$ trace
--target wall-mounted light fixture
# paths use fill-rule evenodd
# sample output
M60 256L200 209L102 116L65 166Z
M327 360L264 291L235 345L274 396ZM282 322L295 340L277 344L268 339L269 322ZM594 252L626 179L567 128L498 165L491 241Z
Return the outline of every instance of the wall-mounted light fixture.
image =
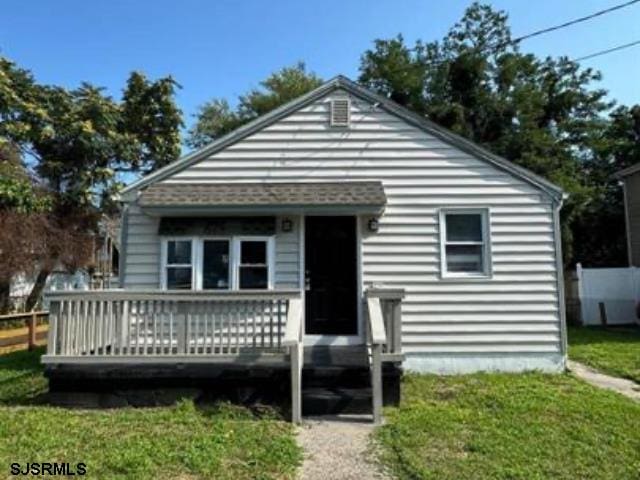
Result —
M370 218L368 222L368 227L369 231L373 232L377 232L379 229L379 222L377 218Z
M292 220L288 218L284 218L281 223L281 230L284 232L291 232L293 228L293 224Z

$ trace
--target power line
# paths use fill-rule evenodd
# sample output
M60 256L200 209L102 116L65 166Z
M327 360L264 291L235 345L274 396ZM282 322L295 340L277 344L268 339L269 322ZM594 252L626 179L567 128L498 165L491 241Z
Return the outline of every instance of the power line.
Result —
M490 54L510 45L516 45L525 40L548 33L562 29L576 24L585 22L612 12L631 6L640 2L640 0L631 0L626 2L568 21L561 24L538 30L504 42L485 46L475 51L479 52L486 51ZM583 60L606 54L633 46L640 43L640 41L630 43L577 58L572 60L577 62ZM433 67L449 62L452 59L441 59L427 62L423 65ZM393 69L391 73L406 71L407 68Z
M613 6L573 20L568 21L564 23L539 30L533 32L516 38L505 43L505 45L519 43L527 39L548 33L555 31L580 23L587 21L592 19L635 4L640 2L640 0L633 0Z
M632 42L614 47L604 50L598 51L572 60L575 62L577 62L588 59L603 55L624 49L629 48L636 45L640 45L640 39Z

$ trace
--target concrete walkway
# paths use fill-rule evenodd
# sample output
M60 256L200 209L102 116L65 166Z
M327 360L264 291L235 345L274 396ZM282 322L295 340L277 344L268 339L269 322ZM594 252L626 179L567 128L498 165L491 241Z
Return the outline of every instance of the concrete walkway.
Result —
M594 386L615 391L619 393L640 402L640 385L630 380L612 376L599 372L583 364L568 359L567 364L568 369L578 377Z
M304 460L300 476L304 480L319 480L376 479L380 480L390 478L381 471L380 466L375 463L370 447L370 435L374 429L370 415L341 415L332 417L306 418L299 430L298 440L304 451Z

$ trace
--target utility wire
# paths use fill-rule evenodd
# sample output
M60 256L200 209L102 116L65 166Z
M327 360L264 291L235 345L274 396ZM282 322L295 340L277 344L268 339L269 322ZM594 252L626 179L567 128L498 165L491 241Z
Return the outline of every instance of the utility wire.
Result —
M591 14L568 21L561 24L538 30L504 42L486 46L478 50L478 52L487 51L487 53L492 53L510 45L516 45L525 40L548 33L566 28L575 24L582 23L618 10L640 3L640 0L632 0L595 12ZM574 59L573 61L578 61L609 53L636 45L639 42L632 42L632 43L619 46L612 49L602 51ZM426 66L437 66L447 62L451 59L443 59L427 62ZM400 71L400 69L395 69L394 71Z
M548 33L566 28L575 24L582 23L618 10L631 6L640 2L640 0L632 0L595 12L591 14L568 21L561 24L541 29L501 43L486 46L477 50L479 52L486 51L490 54L510 45L516 45L525 40ZM640 40L597 52L573 59L572 61L577 62L631 47L640 44ZM449 62L452 59L442 59L428 62L423 65L433 67ZM396 73L408 70L407 68L401 68L397 69L392 69L390 73Z
M614 47L604 50L599 51L580 57L574 59L571 61L577 62L611 53L617 51L624 49L629 48L633 46L640 45L640 39L632 42Z
M505 45L512 44L516 44L528 39L534 37L555 31L580 23L587 21L592 19L635 4L640 2L640 0L633 0L613 6L573 20L554 26L535 31L531 33L518 37L505 43Z

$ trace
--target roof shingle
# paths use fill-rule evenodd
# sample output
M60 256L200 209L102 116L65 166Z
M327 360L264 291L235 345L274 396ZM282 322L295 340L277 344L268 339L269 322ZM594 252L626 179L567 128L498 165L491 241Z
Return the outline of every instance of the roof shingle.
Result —
M242 206L358 206L366 205L383 207L386 203L386 196L381 182L371 181L365 182L316 183L235 183L165 184L159 183L151 185L141 193L139 204L143 207L170 207L203 206L229 207Z

